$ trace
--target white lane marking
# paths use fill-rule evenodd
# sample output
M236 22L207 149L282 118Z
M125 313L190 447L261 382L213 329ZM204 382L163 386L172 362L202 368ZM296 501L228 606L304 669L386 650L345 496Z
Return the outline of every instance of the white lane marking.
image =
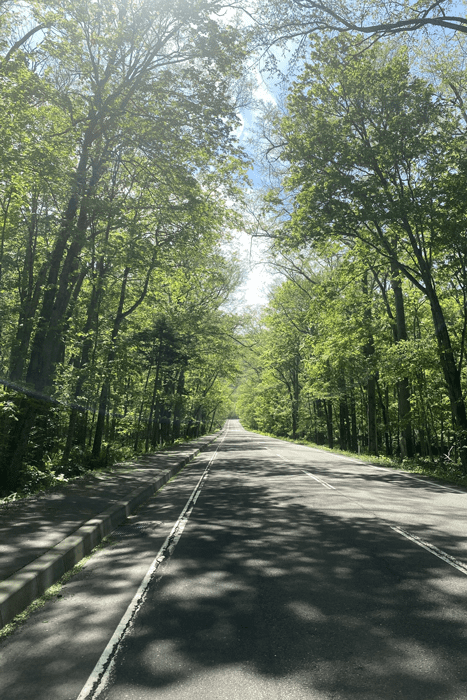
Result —
M370 467L374 469L391 473L392 475L414 480L424 484L429 484L436 487L447 490L451 493L466 495L466 492L455 488L455 487L434 482L429 479L423 479L413 476L412 474L401 471L396 468L393 469L381 467L370 463L357 461L350 459L347 461L350 461L361 466Z
M425 484L430 484L460 495L466 495L466 492L455 488L455 487L434 482L428 479L421 479L397 469L386 468L375 465L370 462L364 462L359 460L334 453L304 445L300 445L291 443L291 447L299 448L299 451L318 451L324 454L330 454L337 457L340 457L344 460L361 466L372 467L372 468L389 472L395 475L399 475L406 478L415 480ZM275 454L283 459L279 454L275 453Z
M396 526L388 526L394 531L418 545L467 576L467 566L462 563L450 555L431 544L414 535L412 535L406 531ZM465 492L459 491L451 487L415 477L411 475L403 473L399 471L380 467L363 462L359 462L351 460L363 466L371 466L374 468L386 471L425 483L429 483L465 496ZM303 470L303 473L330 489L336 490L334 487L315 476ZM273 453L278 457L284 461L288 461L279 454Z
M303 470L302 470L304 474L315 480L324 486L329 489L336 490L335 487L332 486L326 482L311 474Z
M391 529L425 549L429 552L458 570L465 575L467 575L467 566L462 563L450 555L418 537L396 526L391 526Z
M381 467L370 463L362 462L354 460L349 460L354 462L357 464L363 466L371 467L374 469L385 471L391 473L395 475L414 480L424 484L428 484L450 491L450 492L462 495L466 495L466 492L455 488L454 486L445 485L437 482L434 482L429 479L423 479L416 477L409 473L407 473L397 469L398 468L393 469Z
M447 490L452 493L463 495L466 495L466 492L455 488L454 486L445 485L437 482L434 482L429 479L422 479L414 476L410 473L404 472L396 468L386 468L375 465L370 462L364 462L354 459L341 456L347 461L351 462L360 466L371 467L371 468L388 472L396 476L400 476L408 479L412 479L424 484L428 484Z
M311 474L303 470L301 470L303 473L315 480L321 484L325 487L329 489L336 490L335 487L332 486L326 482ZM290 460L287 460L279 454L278 453L274 453L274 454L285 462L287 462Z
M116 653L121 643L131 629L136 615L144 602L150 585L153 581L158 580L163 576L163 570L159 571L170 558L176 546L179 541L203 486L213 462L225 437L225 434L212 456L198 482L184 507L178 519L149 568L139 587L97 663L77 699L82 700L97 698L107 685L114 666Z
M395 472L405 477L415 480L424 484L429 484L449 491L457 494L466 495L466 492L456 489L451 486L447 486L433 482L427 479L422 479L415 477L410 474L400 473L402 472Z

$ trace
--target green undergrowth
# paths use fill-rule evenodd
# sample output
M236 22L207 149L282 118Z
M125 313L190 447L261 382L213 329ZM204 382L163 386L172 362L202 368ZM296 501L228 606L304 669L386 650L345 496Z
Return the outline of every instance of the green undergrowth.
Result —
M415 474L456 485L467 487L467 476L462 470L461 465L443 458L434 460L422 457L400 460L393 457L369 455L370 454L360 454L335 448L331 448L308 441L304 439L294 439L254 430L248 429L249 431L257 434L264 435L296 444L300 444L312 447L323 451L350 457L354 459L374 465Z
M67 572L55 583L46 590L40 597L36 599L24 610L16 616L0 630L0 643L6 638L12 634L29 619L32 614L44 607L47 602L56 598L62 597L62 587L81 571L95 553L104 548L113 544L112 536L107 536L85 557L78 562L74 567Z
M42 471L34 467L28 467L27 481L21 489L0 498L0 506L20 500L63 488L72 483L84 481L91 476L104 476L119 471L132 469L132 460L145 455L178 450L186 444L197 440L197 438L179 438L172 443L163 445L157 450L146 453L139 453L130 452L124 455L124 461L116 461L109 466L80 467L78 474L66 476L59 467L48 471Z

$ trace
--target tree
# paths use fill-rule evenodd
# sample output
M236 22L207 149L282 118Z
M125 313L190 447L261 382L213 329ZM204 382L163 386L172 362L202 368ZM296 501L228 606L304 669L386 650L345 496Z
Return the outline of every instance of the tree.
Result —
M219 4L213 0L165 2L100 2L58 0L28 5L37 30L19 42L3 42L4 58L0 70L13 87L5 112L12 108L19 118L15 133L3 119L0 137L6 145L3 163L10 168L0 196L4 220L0 224L1 281L15 291L14 302L8 302L8 336L2 346L10 348L10 385L15 392L21 387L22 398L16 394L12 401L15 407L6 429L2 458L7 480L18 481L36 422L46 422L51 403L61 400L57 382L58 375L68 376L63 367L72 328L86 337L79 360L73 355L72 364L80 375L74 393L79 396L89 368L90 355L104 306L116 301L111 276L119 277L121 305L116 304L111 335L115 344L123 323L142 302L151 285L162 239L169 250L196 228L198 237L211 227L199 225L214 213L208 202L234 193L240 155L232 136L237 119L230 91L244 56L243 39L234 28L215 20ZM9 149L10 140L25 139L25 154L33 153L23 173L17 157L17 142ZM89 307L81 329L75 325L84 300ZM21 196L9 194L9 182L20 182ZM111 259L110 250L120 247L129 254ZM15 226L19 205L25 214L19 227ZM107 366L113 364L112 351L107 348ZM13 285L18 267L20 284ZM102 407L108 402L102 389Z
M245 9L253 22L253 30L260 46L269 48L275 44L286 45L291 43L298 46L298 52L306 46L307 39L312 33L329 35L338 33L353 36L355 40L354 47L360 49L365 46L370 46L376 39L402 33L412 33L425 28L432 28L463 33L467 33L467 20L449 0L439 0L435 2L424 2L400 3L390 0L366 4L336 0L290 0L286 3L279 0L257 0L253 8L249 2Z
M291 164L286 183L296 202L290 226L284 226L284 237L297 243L315 240L340 240L351 245L356 241L386 259L394 271L404 276L429 300L440 361L451 406L452 418L463 465L467 468L466 438L467 420L461 382L461 356L456 357L446 316L438 295L437 270L453 240L465 236L464 218L457 212L453 218L448 204L465 185L465 161L458 116L447 102L437 98L428 83L411 76L406 55L401 51L391 56L388 50L372 47L357 62L346 60L349 43L344 37L314 43L309 64L291 91L288 102L288 114L278 126L283 142L283 159Z

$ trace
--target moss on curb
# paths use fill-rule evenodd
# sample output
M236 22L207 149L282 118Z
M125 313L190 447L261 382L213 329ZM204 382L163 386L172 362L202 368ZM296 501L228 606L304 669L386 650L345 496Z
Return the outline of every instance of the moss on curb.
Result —
M0 630L0 643L6 638L15 632L19 626L23 625L29 618L34 613L44 607L47 602L61 595L61 589L67 583L77 574L81 571L95 553L100 550L112 545L116 542L109 536L103 538L101 542L85 557L78 562L74 567L67 572L55 583L46 590L40 597L36 599L24 610L16 616Z

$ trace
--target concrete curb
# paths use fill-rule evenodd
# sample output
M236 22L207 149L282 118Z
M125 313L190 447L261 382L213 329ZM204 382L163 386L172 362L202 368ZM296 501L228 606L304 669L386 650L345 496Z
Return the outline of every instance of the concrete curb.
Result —
M204 444L185 455L173 466L154 479L128 494L128 498L113 504L97 516L89 520L43 555L0 583L0 629L13 619L84 557L131 514L136 508L148 499L189 462L212 443L219 435L214 435Z

